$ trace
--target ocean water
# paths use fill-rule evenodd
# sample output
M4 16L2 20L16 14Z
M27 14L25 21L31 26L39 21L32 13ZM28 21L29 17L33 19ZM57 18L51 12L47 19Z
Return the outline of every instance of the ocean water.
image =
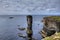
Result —
M0 40L27 40L24 38L22 38L18 36L18 33L23 33L21 34L27 35L26 32L27 31L22 31L18 30L19 27L23 27L26 28L27 26L27 22L26 18L27 20L26 16L20 15L1 15L0 18ZM43 26L43 23L41 22L44 16L33 16L33 22L32 26L33 32L33 38L38 39L36 40L41 40L42 36L41 38L41 34L37 33L42 30ZM9 17L13 17L14 18L9 18ZM19 25L21 26L18 26Z

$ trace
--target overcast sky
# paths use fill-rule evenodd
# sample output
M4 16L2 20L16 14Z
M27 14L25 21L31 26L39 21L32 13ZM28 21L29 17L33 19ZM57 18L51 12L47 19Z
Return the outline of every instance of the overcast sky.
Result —
M60 15L60 0L0 0L0 15Z

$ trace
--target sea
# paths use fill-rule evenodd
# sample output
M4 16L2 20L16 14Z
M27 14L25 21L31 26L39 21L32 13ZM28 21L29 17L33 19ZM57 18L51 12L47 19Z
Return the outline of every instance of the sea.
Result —
M22 33L23 35L27 35L26 32L26 30L22 31L17 28L19 28L24 27L22 28L27 28L27 20L26 16L28 15L0 15L0 40L26 40L26 38L19 37L18 34L18 33ZM41 40L42 38L41 34L39 32L42 30L43 26L43 21L42 23L43 17L46 17L43 15L32 15L33 19L32 27L33 31L33 36L32 37L38 40Z

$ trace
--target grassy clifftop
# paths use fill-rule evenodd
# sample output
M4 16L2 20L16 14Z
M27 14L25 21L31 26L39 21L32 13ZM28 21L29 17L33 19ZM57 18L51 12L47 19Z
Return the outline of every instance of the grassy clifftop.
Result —
M56 21L60 21L60 16L49 16L45 18L51 18L55 20Z

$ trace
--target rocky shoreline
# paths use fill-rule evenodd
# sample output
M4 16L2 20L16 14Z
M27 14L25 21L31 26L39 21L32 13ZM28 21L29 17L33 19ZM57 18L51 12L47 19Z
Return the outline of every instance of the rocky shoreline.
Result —
M40 32L43 38L43 39L47 38L52 37L53 34L54 37L57 32L57 36L59 34L60 30L60 16L47 16L49 17L44 17L42 21L44 25L42 31ZM52 40L51 38L50 40ZM48 39L46 39L46 40L47 40ZM53 38L53 40L54 40L54 39Z

